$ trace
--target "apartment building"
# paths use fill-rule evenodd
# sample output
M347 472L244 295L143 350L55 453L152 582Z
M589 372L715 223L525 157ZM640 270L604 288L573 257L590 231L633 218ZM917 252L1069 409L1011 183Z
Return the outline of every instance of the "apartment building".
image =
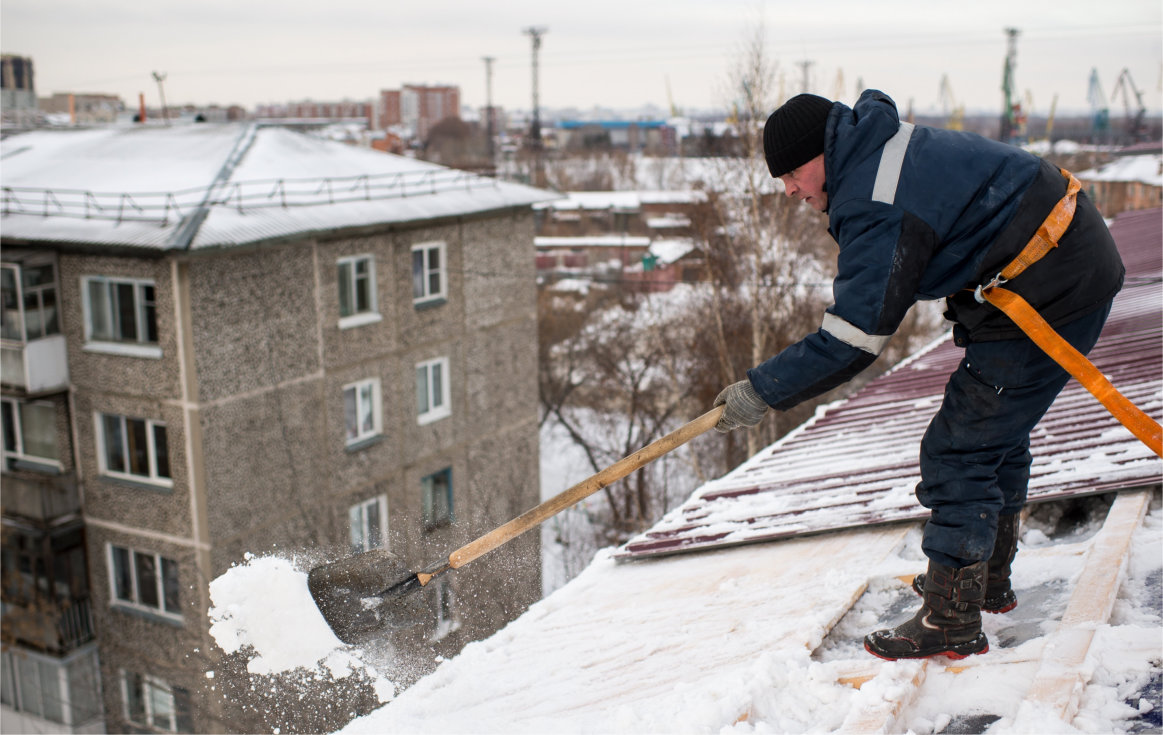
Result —
M346 100L338 102L327 102L308 100L278 104L261 104L256 106L254 115L256 119L263 120L271 119L301 121L329 121L340 122L361 121L371 125L375 118L373 104L369 102Z
M405 126L413 136L422 140L426 138L430 129L445 118L460 118L460 103L459 88L453 86L406 85L400 90L381 90L381 101L382 115L380 121L383 128L394 126Z
M418 569L538 502L536 318L532 204L552 194L270 127L229 124L28 133L3 140L3 399L3 730L215 732L339 728L350 713L280 712L278 723L245 701L245 683L223 681L231 666L208 634L208 583L249 554L278 554L308 565L384 546ZM529 533L423 595L423 622L392 639L400 657L426 664L498 629L540 596L538 535Z
M0 118L6 123L14 123L23 124L35 121L38 116L36 92L35 88L33 59L15 54L0 54Z

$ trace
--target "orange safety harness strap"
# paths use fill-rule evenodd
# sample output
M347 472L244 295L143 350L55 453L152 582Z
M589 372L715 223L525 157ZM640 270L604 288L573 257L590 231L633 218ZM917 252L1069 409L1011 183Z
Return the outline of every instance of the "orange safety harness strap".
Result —
M1140 440L1157 455L1163 458L1163 428L1116 389L1106 377L1081 353L1060 336L1024 298L1000 285L1015 277L1055 247L1072 220L1081 183L1064 169L1061 174L1069 180L1067 194L1058 203L1020 254L987 284L978 287L974 293L978 301L990 303L1000 309L1036 344L1099 400L1105 408Z

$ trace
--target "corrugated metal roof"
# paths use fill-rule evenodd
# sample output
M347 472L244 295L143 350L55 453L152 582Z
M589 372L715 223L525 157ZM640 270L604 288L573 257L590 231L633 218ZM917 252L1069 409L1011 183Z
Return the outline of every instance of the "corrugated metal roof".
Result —
M79 131L66 130L38 131L12 136L0 142L3 194L0 225L6 238L34 241L133 246L158 250L224 247L341 228L393 224L486 212L556 199L558 194L402 157L338 143L279 128L247 124L202 124L170 127L116 127Z
M616 555L620 558L637 558L730 546L812 533L928 517L928 511L915 501L918 446L925 429L941 402L944 384L964 353L946 336L869 384L851 398L820 409L816 417L720 479L708 483L648 531L630 540ZM1030 502L1159 484L1163 470L1163 462L1119 424L1079 383L1071 381L1033 432L1030 445L1034 458L1029 489ZM1122 214L1111 227L1127 267L1127 283L1117 298L1103 335L1090 357L1124 395L1157 420L1163 416L1163 230L1159 210Z

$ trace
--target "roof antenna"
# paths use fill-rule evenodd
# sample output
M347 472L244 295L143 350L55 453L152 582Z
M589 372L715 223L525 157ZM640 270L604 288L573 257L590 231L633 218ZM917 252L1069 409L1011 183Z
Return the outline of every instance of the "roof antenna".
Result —
M159 88L159 93L161 101L163 118L168 127L170 124L164 92L164 86L163 84L166 78L166 73L160 73L155 71L151 73Z

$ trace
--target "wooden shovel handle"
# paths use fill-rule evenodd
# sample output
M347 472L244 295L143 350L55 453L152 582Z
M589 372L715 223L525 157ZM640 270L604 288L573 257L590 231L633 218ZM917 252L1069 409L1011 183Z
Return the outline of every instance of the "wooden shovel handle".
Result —
M717 406L710 411L595 474L556 496L527 511L516 518L456 550L449 557L449 565L453 568L458 568L474 560L576 503L707 431L717 423L725 406Z

